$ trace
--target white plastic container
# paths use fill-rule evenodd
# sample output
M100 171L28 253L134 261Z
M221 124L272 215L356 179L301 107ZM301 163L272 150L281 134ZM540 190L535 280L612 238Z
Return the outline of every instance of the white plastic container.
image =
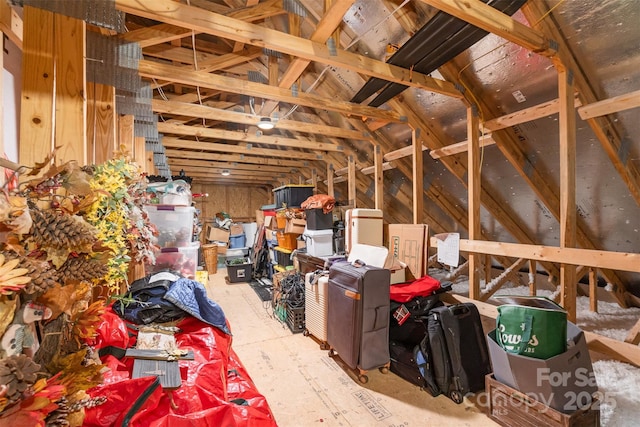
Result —
M333 229L323 230L311 230L305 229L303 236L306 246L307 253L312 256L317 257L329 256L333 255Z

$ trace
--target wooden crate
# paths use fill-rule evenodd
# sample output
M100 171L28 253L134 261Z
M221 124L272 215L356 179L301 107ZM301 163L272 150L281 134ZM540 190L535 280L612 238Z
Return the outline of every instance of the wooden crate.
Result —
M595 399L589 407L575 411L570 414L566 414L549 407L544 404L498 381L491 374L486 376L486 391L488 395L488 402L487 406L489 418L503 426L534 427L548 426L553 427L600 427L600 420L599 402Z

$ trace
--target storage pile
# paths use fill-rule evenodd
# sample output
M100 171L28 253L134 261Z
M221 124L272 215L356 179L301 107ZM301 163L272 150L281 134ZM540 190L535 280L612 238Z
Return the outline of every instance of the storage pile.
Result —
M200 246L194 226L198 221L196 209L191 206L190 191L183 190L181 197L174 197L170 198L164 197L160 200L176 201L181 204L149 204L145 206L150 222L154 224L158 231L157 249L155 254L156 258L155 264L149 263L145 266L147 274L167 270L176 272L185 277L194 279L198 264L198 254ZM163 183L166 187L171 183ZM181 188L189 185L184 184Z

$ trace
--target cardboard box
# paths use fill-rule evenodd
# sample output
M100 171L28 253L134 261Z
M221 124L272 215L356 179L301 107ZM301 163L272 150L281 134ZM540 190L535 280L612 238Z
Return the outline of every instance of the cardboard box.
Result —
M277 221L275 216L265 216L264 220L265 220L264 224L267 229L276 230L277 228Z
M292 219L288 219L286 225L284 232L287 233L301 234L305 232L306 221L303 219L299 219L296 218Z
M242 224L236 223L235 223L230 226L230 231L229 229L230 235L237 235L244 234L244 230L242 226Z
M219 256L225 256L227 252L228 247L228 243L221 242L217 242L218 248L217 247L217 252Z
M208 224L207 227L206 236L207 240L211 241L228 242L230 234L228 230L221 229Z
M579 409L578 405L583 406L590 403L590 399L598 389L584 333L573 323L567 321L567 338L568 348L566 352L545 360L509 353L504 350L496 341L496 333L495 329L488 334L487 341L495 379L558 411L565 413L572 413Z
M255 210L256 222L258 226L259 227L264 224L265 220L265 218L264 211L260 210Z
M406 272L407 280L419 278L426 274L426 259L425 254L428 250L428 226L424 224L389 224L388 229L388 247L391 254L407 265Z

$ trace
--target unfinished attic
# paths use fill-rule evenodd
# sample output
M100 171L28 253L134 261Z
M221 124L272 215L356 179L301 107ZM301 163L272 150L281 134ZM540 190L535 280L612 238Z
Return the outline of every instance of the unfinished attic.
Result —
M494 296L511 287L524 287L530 295L543 293L566 310L568 321L580 322L578 298L588 298L590 314L599 312L599 304L613 304L634 314L640 306L640 31L640 2L631 0L251 0L0 0L0 28L4 39L0 144L3 187L7 196L32 180L45 183L72 163L74 173L124 157L138 165L144 176L165 180L188 179L203 225L222 211L239 223L256 222L256 211L274 203L274 189L309 184L316 194L332 196L341 215L349 209L380 209L385 224L427 224L423 255L426 266L441 271L443 280L469 280L464 290L443 297L448 304L474 302L485 320L497 317ZM586 329L585 336L590 351L640 368L640 320L626 322L615 338ZM459 261L455 268L438 262L439 235L459 236ZM123 292L141 274L132 263L122 282L105 292L92 290L91 301ZM78 199L59 206L57 182L48 195L59 207L77 213L87 207ZM17 248L10 225L0 228L3 251ZM0 206L0 219L9 224L20 209L9 201Z

